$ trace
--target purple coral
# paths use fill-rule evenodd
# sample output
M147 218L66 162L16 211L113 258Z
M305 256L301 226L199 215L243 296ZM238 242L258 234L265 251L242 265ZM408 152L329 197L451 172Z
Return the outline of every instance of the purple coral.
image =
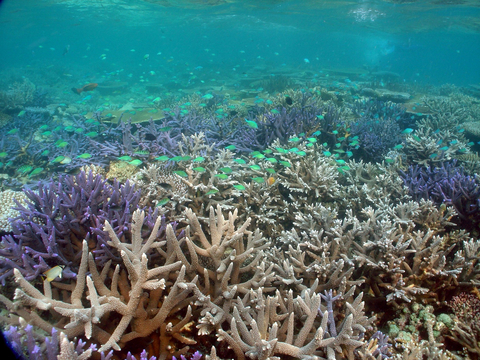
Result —
M457 167L455 161L451 162L445 163L438 167L430 167L410 166L407 172L400 172L406 186L408 187L410 195L416 200L423 199L430 199L438 205L443 204L454 207L461 222L469 228L479 223L480 211L480 180L477 175L468 175L463 167Z
M19 216L13 221L12 225L14 236L8 235L2 238L3 246L0 250L0 255L5 258L0 264L0 280L5 283L5 278L11 275L14 268L18 268L27 280L33 280L41 273L56 265L65 265L75 272L79 264L81 243L86 238L92 248L103 254L106 235L101 236L104 222L108 220L120 238L128 231L132 213L137 207L141 193L128 183L121 185L116 181L111 185L99 175L95 176L82 172L76 176L70 176L60 177L58 184L53 181L47 185L40 185L38 191L24 190L28 198L26 206L18 205ZM69 275L68 270L64 275Z

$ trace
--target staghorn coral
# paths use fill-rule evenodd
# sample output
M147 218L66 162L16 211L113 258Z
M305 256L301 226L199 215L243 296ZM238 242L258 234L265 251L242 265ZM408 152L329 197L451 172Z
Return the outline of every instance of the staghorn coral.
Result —
M141 231L145 218L144 212L138 210L133 214L132 243L126 244L121 242L107 221L105 227L111 238L109 245L121 252L123 263L121 268L118 264L113 271L108 263L99 274L93 255L88 253L87 241L83 242L81 264L76 279L69 284L50 282L46 280L42 283L44 288L43 294L22 277L21 271L15 270L15 276L19 287L16 291L14 304L2 296L2 302L12 312L9 317L10 322L18 322L18 316L24 317L28 322L37 326L48 332L52 330L52 325L35 312L49 309L58 315L53 326L62 331L70 338L82 335L102 345L98 351L107 351L112 348L119 351L123 344L134 339L147 336L161 327L170 324L165 321L179 311L185 311L184 320L169 328L164 336L168 337L180 331L190 318L191 310L188 306L188 301L181 306L182 301L188 297L190 290L185 290L184 281L185 268L178 271L183 264L170 256L162 265L149 269L146 253L153 248L159 248L166 243L156 241L156 236L161 223L160 217L156 222L149 239L143 240ZM107 276L111 277L110 286L106 284ZM166 348L162 348L162 359L166 354ZM188 346L182 351L175 353L180 354L188 350ZM170 283L170 277L175 278L174 283ZM64 293L61 297L56 287ZM162 298L161 307L157 304Z

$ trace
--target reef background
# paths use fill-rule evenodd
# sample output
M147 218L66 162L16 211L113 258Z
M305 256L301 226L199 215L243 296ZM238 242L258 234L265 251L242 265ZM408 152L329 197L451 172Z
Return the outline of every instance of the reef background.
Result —
M429 1L324 2L290 1L65 1L5 1L0 9L1 52L0 91L0 324L13 349L31 359L260 359L478 359L480 355L480 177L480 72L479 9L475 2Z

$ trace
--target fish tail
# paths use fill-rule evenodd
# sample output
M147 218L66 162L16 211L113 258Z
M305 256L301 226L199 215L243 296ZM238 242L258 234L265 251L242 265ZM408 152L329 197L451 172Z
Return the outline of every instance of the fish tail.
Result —
M71 89L74 93L79 95L82 91L82 89L80 88L71 88Z

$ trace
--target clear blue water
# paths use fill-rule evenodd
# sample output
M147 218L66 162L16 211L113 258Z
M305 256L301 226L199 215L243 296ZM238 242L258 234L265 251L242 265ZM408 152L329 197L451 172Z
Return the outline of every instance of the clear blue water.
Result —
M5 0L0 9L0 66L3 71L13 67L57 67L63 72L88 77L100 72L111 72L123 69L134 77L153 70L173 77L179 72L200 67L217 70L219 79L233 71L248 71L250 67L263 66L266 72L274 73L285 67L314 72L324 69L365 68L399 73L406 82L466 85L480 82L480 8L463 1L461 5L443 5L437 1L398 4L380 1L242 1L213 5L208 1L156 1L79 0L57 1L29 0ZM67 45L70 51L62 56ZM150 59L143 60L147 53Z

